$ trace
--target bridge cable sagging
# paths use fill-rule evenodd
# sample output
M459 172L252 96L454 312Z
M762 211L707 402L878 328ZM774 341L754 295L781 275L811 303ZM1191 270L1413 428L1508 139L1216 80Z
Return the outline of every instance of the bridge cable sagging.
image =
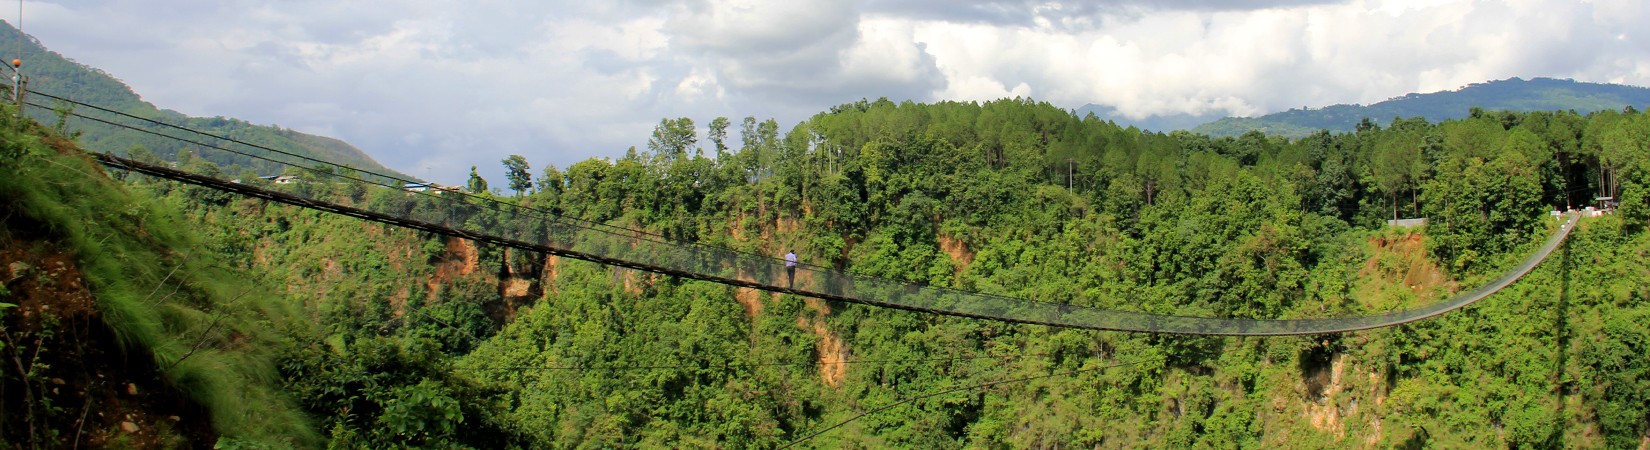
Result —
M1044 302L872 277L803 264L798 269L794 284L788 283L782 259L695 243L675 242L652 233L551 214L546 211L472 194L447 191L408 192L404 195L367 196L371 201L348 203L315 186L358 184L400 189L403 178L363 171L361 176L329 170L341 165L237 141L169 124L159 125L274 152L260 155L176 136L71 111L75 117L147 133L246 157L311 169L312 180L282 189L264 188L106 154L93 154L102 165L277 202L492 244L674 276L816 298L929 313L1068 328L1199 335L1316 335L1390 326L1421 320L1472 304L1509 285L1541 263L1566 239L1578 220L1575 214L1523 261L1486 284L1423 308L1361 316L1282 320L1164 315ZM160 123L71 100L75 104L154 124ZM328 170L313 170L318 161Z

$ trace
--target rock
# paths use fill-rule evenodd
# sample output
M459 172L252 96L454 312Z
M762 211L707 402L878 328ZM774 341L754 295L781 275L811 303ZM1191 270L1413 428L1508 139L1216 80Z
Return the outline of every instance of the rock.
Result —
M123 421L121 424L121 429L128 433L135 433L139 431L138 425L130 421Z
M19 278L25 275L32 267L31 265L25 262L17 261L19 262L13 262L8 266L10 270L10 278Z
M138 389L135 384L129 383L127 387L127 393L134 396L138 395Z

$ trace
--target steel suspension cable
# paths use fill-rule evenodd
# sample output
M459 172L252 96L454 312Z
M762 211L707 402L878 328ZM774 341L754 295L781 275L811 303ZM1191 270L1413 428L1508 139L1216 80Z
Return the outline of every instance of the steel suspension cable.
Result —
M675 276L817 298L946 315L1072 328L1181 334L1222 335L1290 335L1323 334L1389 326L1426 319L1473 303L1507 286L1534 268L1565 240L1579 218L1574 215L1551 235L1545 244L1512 269L1483 286L1426 307L1382 314L1320 319L1259 319L1177 316L1059 304L875 278L810 266L800 277L782 276L778 259L761 255L753 255L699 244L655 241L636 234L620 234L562 221L559 217L514 216L524 209L491 200L480 206L510 215L515 222L477 229L451 208L434 222L412 217L412 212L386 213L237 184L104 154L95 156L106 165L213 188L324 211L516 248ZM359 178L321 172L317 174L362 182ZM88 118L117 126L134 127ZM509 230L496 228L514 224Z
M559 242L532 242L475 229L465 229L316 200L128 160L99 153L95 158L110 166L289 204L489 243L664 274L790 294L938 314L1062 327L1181 334L1227 335L1293 335L1334 333L1395 325L1425 319L1471 304L1511 284L1546 258L1569 234L1579 217L1573 214L1544 244L1521 263L1488 284L1428 307L1383 314L1324 319L1277 320L1175 316L1047 303L913 284L879 285L884 280L861 280L842 273L825 273L797 288L793 278L783 285L779 267L764 259L767 267L749 265L750 261L720 259L681 248L653 248L646 241L614 242L615 236L581 234L576 230L555 230Z
M699 248L708 251L729 253L778 262L780 258L700 243L676 241L650 232L614 225L561 215L538 208L505 203L494 199L463 192L453 192L458 195L479 201L483 206L499 212L514 213L523 210L539 214L550 220L567 221L584 224L575 226L599 232L613 233L605 229L615 229L633 234L629 238L648 239L659 244ZM390 175L375 173L263 146L109 109L48 94L36 92L41 95L75 105L79 105L161 126L228 141L276 153L389 179L407 181ZM186 138L179 137L69 111L68 115L79 118L147 134L283 165L296 165L290 162ZM402 187L340 173L317 172L316 174L395 189ZM1004 300L1043 303L1053 305L1060 304L1036 300L1022 299L984 293L973 293L974 295ZM869 275L841 272L858 278L886 283L905 283L897 280L889 280ZM829 268L805 263L797 265L820 272L840 272ZM414 192L421 195L432 196L445 194L426 192ZM52 109L47 106L29 103L33 106Z
M921 364L939 362L955 362L985 360L1005 360L1017 358L1045 356L1047 355L1017 355L988 356L891 359L848 359L836 361L779 362L767 363L729 363L707 362L703 364L635 365L588 365L554 366L514 365L470 367L458 367L457 370L480 372L526 371L606 371L617 372L643 370L670 370L712 368L724 368L802 367L849 365L898 365Z
M74 105L87 107L100 111L160 126L234 143L315 163L354 171L404 183L417 181L388 174L384 174L285 151L224 136L197 130L187 127L123 112L30 89L28 92ZM511 207L529 210L561 220L585 223L595 227L611 228L664 241L671 241L668 237L647 231L557 214L553 212L528 206L510 205ZM275 160L196 141L161 134L127 125L92 118L74 113L70 115L97 121L109 125L130 129L254 158L286 165L297 165L291 162ZM488 203L501 203L494 199L465 192L452 193ZM707 246L705 244L688 242L672 242L679 245ZM362 179L356 180L393 188L401 187L382 184ZM737 250L715 247L720 250L737 252ZM754 256L768 256L752 254Z

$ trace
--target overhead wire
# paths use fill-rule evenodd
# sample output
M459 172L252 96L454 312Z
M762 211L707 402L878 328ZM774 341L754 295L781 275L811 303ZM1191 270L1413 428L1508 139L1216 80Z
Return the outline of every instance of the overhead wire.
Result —
M30 90L30 92L70 104L81 106L165 127L238 144L350 171L367 174L401 183L401 186L335 172L324 175L394 189L400 189L413 180L339 164L186 127L122 112L41 92ZM629 233L628 237L636 238L647 237L649 241L662 244L707 247L705 244L675 241L653 233L620 226L560 215L540 208L507 203L466 192L459 191L454 193L480 202L480 206L499 212L519 212L524 210L536 213L539 217L594 231L609 233L618 230ZM67 115L130 130L278 164L309 169L302 165L187 138L170 135L130 125L92 117L70 110ZM749 253L745 255L777 260L771 256ZM437 193L425 192L413 192L417 194L434 197ZM28 102L29 105L49 109L53 107ZM734 252L735 250L713 247L718 250Z
M419 181L337 163L223 136L95 105L43 92L30 88L28 92L74 105L86 107L136 120L200 135L280 154L319 164L350 170L404 183ZM562 215L554 212L530 206L509 205L513 208L523 209L535 212L547 218L588 224L595 227L609 228L652 238L656 242L677 245L686 245L778 260L776 257L694 242L682 242L653 232ZM257 157L250 154L208 144L151 132L153 134L196 144L249 157ZM488 203L501 203L495 199L460 191L456 194ZM99 120L103 123L126 128L142 130L135 127ZM263 158L259 159L293 166L295 163ZM371 182L340 175L335 175L358 181ZM375 183L380 186L395 188L402 187ZM71 114L78 117L87 118L78 114Z
M156 131L86 115L71 111L66 115L112 126L212 149L273 163L292 166L297 164L252 153L239 151L221 146L192 139L165 134ZM481 206L494 211L510 213L525 209L532 211L543 211L538 209L505 203L494 200L465 193L459 193L467 197L482 200ZM394 189L402 187L376 181L361 177L356 177L340 173L329 173L328 176ZM141 118L137 118L143 120L212 137L218 137L212 134L194 131L187 128L172 125ZM607 225L596 222L579 219L572 219L579 222L603 227L620 229L628 231L628 228ZM657 243L671 245L689 245L700 246L700 244L668 241L649 240ZM412 192L412 194L435 198L438 194L426 192ZM600 230L587 226L571 225L598 232L611 233L611 231ZM372 173L358 170L342 165L327 163L333 166L365 173ZM291 154L281 151L253 145L258 148L284 154ZM28 101L28 105L49 109L50 107ZM546 219L557 220L569 219L564 216L559 216ZM118 114L129 117L137 117L124 113L114 112ZM752 255L772 259L777 259L763 255ZM386 177L390 176L373 173L376 175ZM104 109L93 106L93 108L108 111ZM309 158L295 155L300 158Z

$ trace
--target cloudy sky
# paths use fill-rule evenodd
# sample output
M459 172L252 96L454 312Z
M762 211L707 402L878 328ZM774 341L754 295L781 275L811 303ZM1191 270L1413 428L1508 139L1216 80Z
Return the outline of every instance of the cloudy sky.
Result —
M784 1L716 0L511 1L388 0L31 0L23 3L23 28L50 48L123 79L150 102L195 116L228 116L346 139L391 167L440 182L458 183L472 164L498 179L498 161L511 153L525 155L536 169L642 148L660 117L690 117L702 126L716 116L778 118L784 130L818 111L862 98L926 101L983 100L1024 95L1069 109L1096 102L1134 117L1173 114L1257 115L1295 107L1374 102L1407 93L1443 90L1495 79L1549 77L1650 86L1650 7L1640 0L1551 1L1547 0L1170 0L1166 1L904 0ZM15 9L0 16L16 24Z

